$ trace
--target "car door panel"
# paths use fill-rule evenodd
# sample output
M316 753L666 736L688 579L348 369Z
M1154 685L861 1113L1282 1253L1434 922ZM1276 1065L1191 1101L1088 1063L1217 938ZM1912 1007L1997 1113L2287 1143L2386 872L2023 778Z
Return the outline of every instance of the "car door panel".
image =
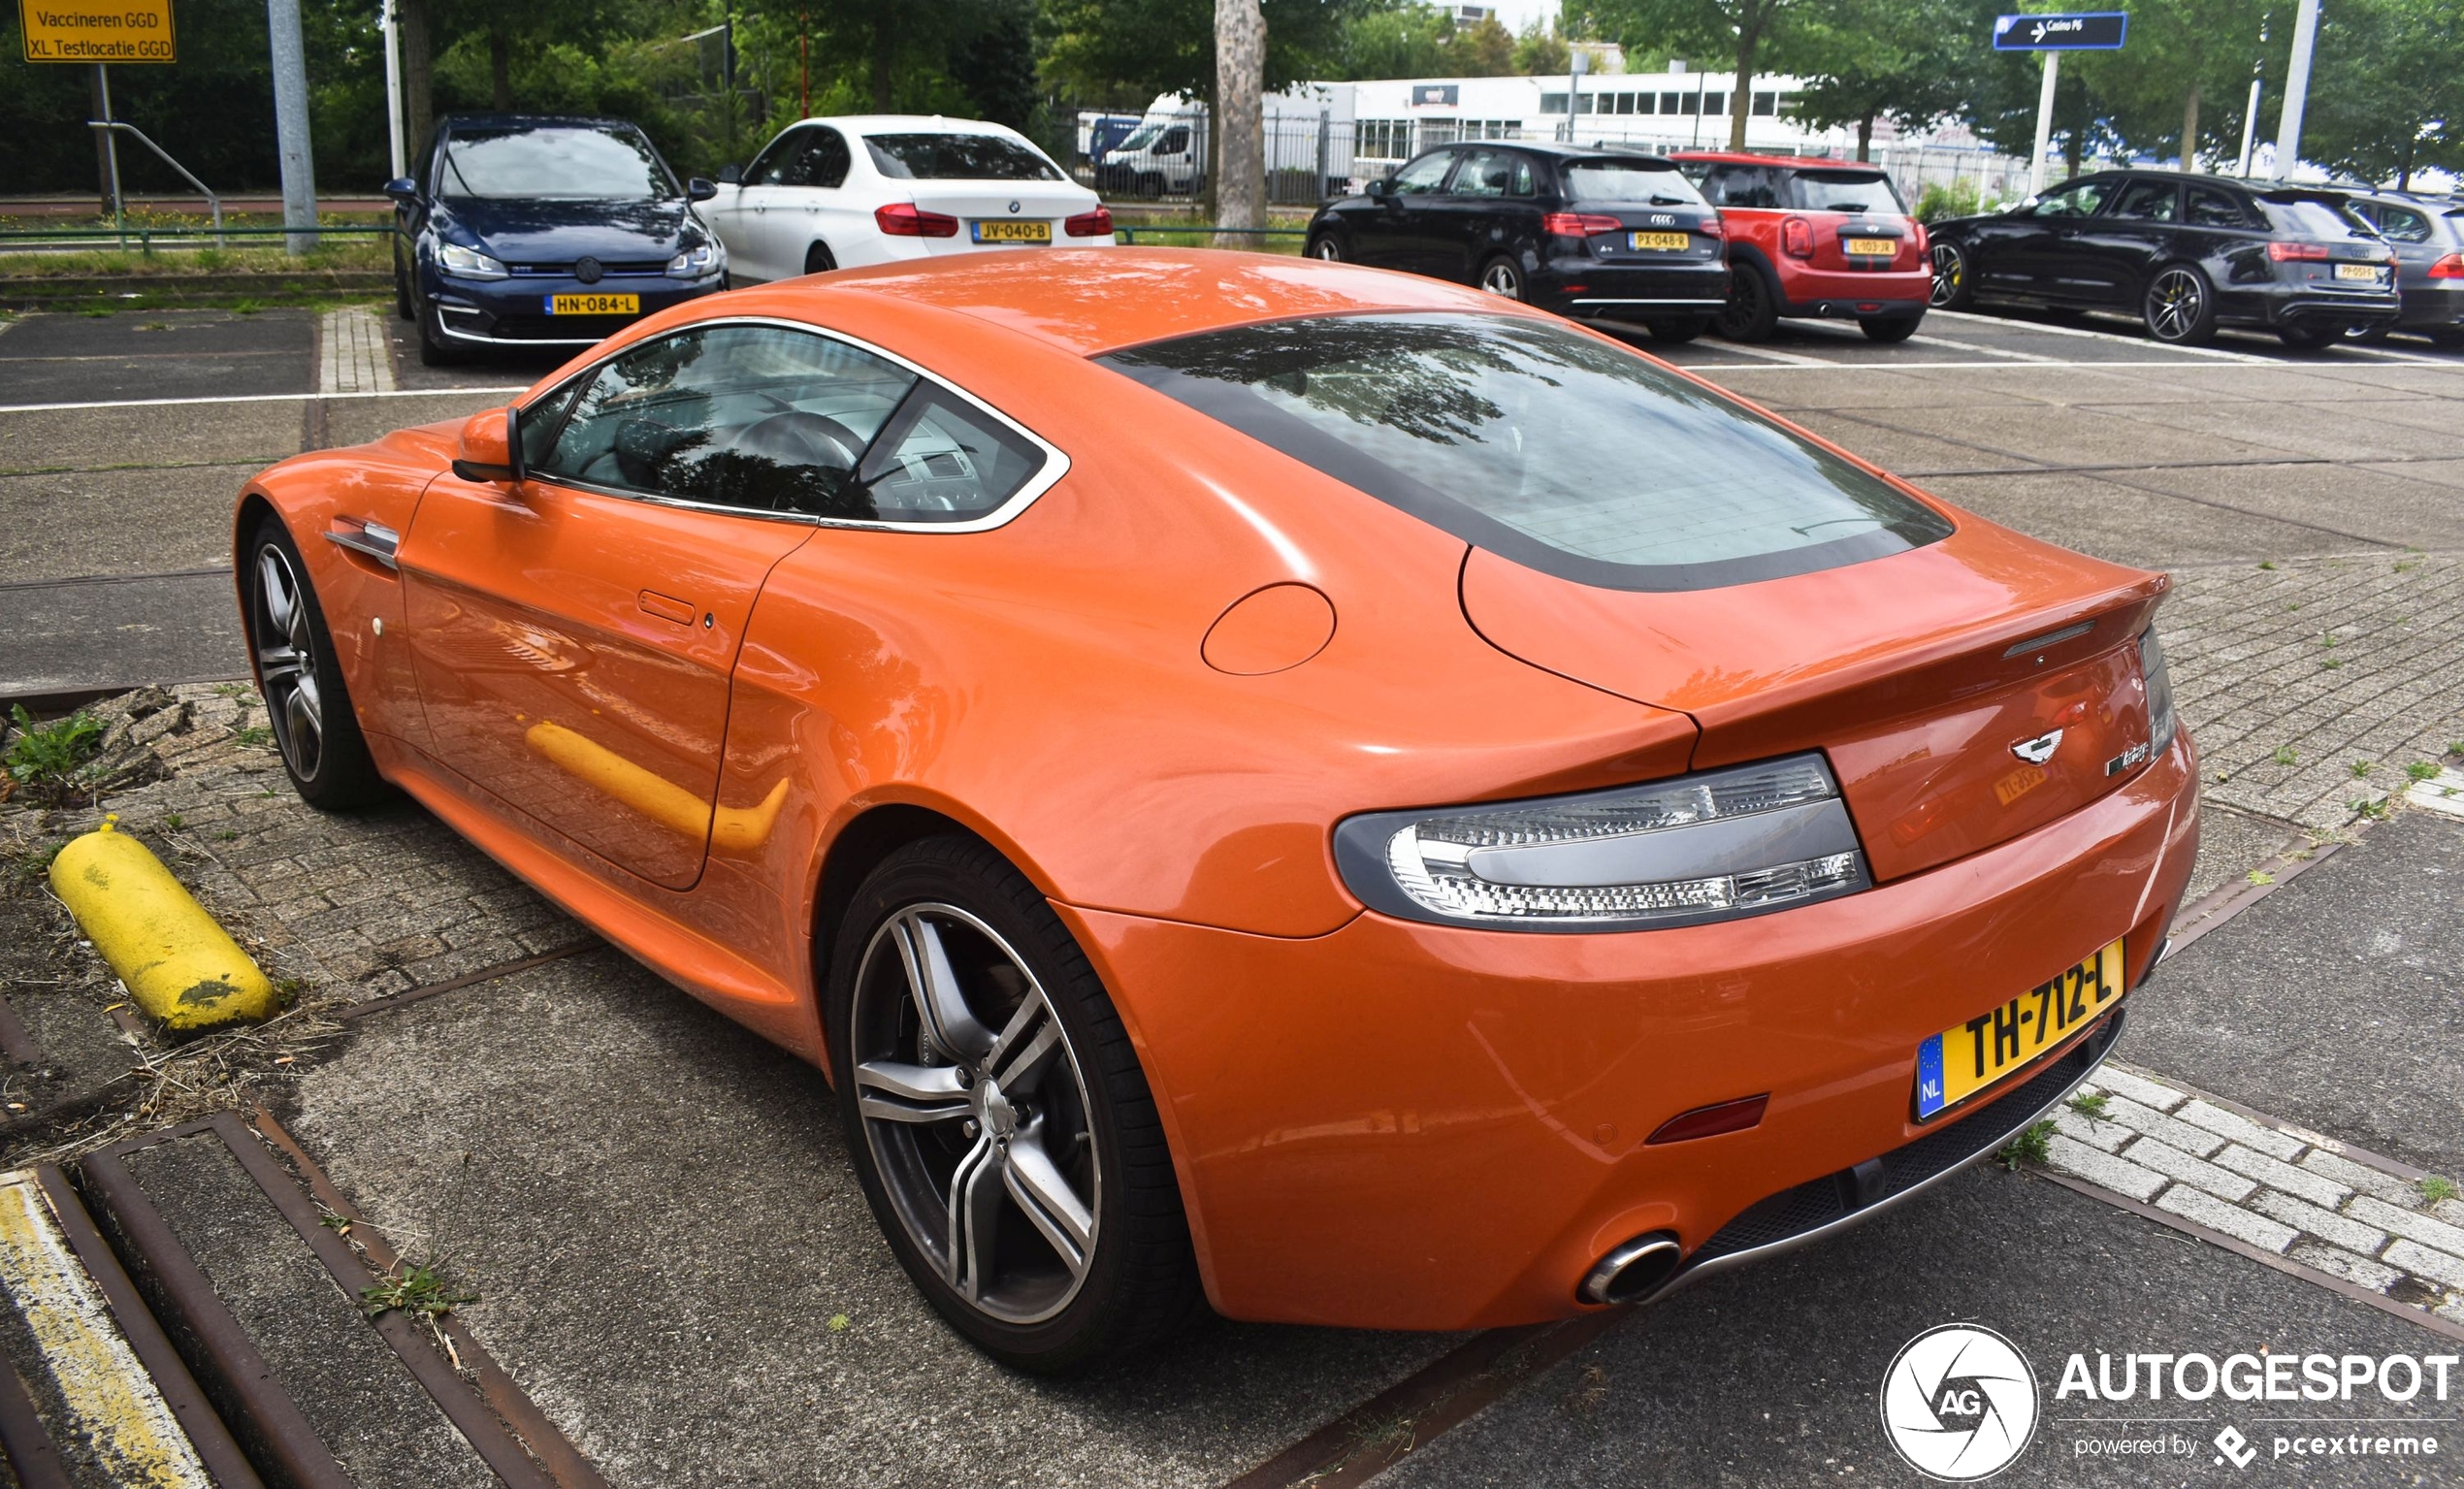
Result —
M1376 200L1376 210L1365 215L1361 263L1426 274L1442 272L1440 251L1432 240L1435 231L1430 207L1443 190L1455 160L1454 152L1441 148L1408 163L1392 178L1387 194Z
M2176 240L2181 232L2181 183L2177 180L2141 178L2125 181L2103 212L2081 222L2071 234L2064 265L2066 293L2072 301L2114 308L2133 308L2156 265L2172 257Z

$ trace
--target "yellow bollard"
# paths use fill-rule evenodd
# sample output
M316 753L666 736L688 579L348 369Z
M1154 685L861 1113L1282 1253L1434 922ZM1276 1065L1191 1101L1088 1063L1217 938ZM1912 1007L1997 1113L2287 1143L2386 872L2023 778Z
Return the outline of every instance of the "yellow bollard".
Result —
M113 816L99 829L77 838L61 850L49 867L49 884L144 1011L173 1032L193 1032L231 1022L260 1020L276 1011L276 990L262 970L141 841L115 831Z

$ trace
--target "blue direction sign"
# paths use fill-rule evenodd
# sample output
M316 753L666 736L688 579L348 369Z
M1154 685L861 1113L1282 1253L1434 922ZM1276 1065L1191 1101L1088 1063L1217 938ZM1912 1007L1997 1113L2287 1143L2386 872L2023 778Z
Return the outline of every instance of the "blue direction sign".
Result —
M1996 18L1992 45L1997 50L2041 51L2098 49L2120 49L2124 46L2127 20L2127 12L2005 15Z

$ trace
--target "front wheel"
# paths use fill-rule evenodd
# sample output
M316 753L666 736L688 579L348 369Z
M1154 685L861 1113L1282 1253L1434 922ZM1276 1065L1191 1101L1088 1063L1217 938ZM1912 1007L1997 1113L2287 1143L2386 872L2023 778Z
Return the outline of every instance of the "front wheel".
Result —
M246 634L271 733L299 794L313 807L329 811L350 810L383 800L391 793L377 772L355 716L336 657L326 620L296 545L279 519L267 514L251 528L243 552Z
M803 263L803 274L812 275L835 271L838 267L832 250L824 243L816 242L808 246Z
M1864 335L1874 342L1887 344L1903 342L1915 334L1922 322L1922 315L1907 316L1880 316L1862 318L1859 323Z
M2217 332L2216 308L2213 290L2203 273L2191 266L2176 264L2161 269L2151 280L2143 300L2143 321L2154 340L2172 345L2203 345L2214 340Z
M1758 341L1769 339L1778 321L1778 294L1760 270L1750 265L1738 265L1734 272L1730 300L1714 319L1714 327L1723 338L1737 341Z
M1525 276L1519 264L1512 258L1502 255L1491 260L1482 268L1477 282L1479 288L1506 299L1520 302L1528 300Z
M1313 259L1328 262L1340 262L1344 260L1344 255L1340 244L1331 234L1322 234L1309 241L1306 254Z
M1175 1329L1202 1305L1186 1224L1157 1108L1121 1021L1084 954L1034 885L981 840L948 835L899 848L865 879L844 918L831 957L827 1017L837 1096L854 1162L878 1222L916 1286L957 1332L1004 1365L1053 1375L1122 1353Z
M1973 302L1973 287L1968 257L1962 247L1956 243L1937 241L1931 246L1929 253L1931 274L1929 304L1933 308L1954 310L1966 309Z

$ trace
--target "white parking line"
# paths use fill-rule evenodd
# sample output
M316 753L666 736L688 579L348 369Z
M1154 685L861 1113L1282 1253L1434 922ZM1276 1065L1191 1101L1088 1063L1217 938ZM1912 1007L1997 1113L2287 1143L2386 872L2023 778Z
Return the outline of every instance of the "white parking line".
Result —
M1928 312L1929 316L2027 333L2091 339L2110 342L2136 342L2139 339L2083 327L2049 325L2032 322L2016 322L2000 317L1936 308ZM2179 354L2233 361L2282 365L2269 358L2218 348L2169 345L2163 349Z
M1961 341L1952 339L1917 334L1906 338L1907 342L1972 352L2026 363L2057 363L2062 360L2012 349Z
M0 414L88 409L225 405L326 399L354 399L512 394L527 391L530 385L521 385L376 390L337 393L305 392L291 393L0 405Z
M1822 359L1776 351L1762 347L1724 341L1715 349L1779 365L1796 366L1825 367L1840 365Z
M1813 370L1875 372L1933 371L2023 371L2070 369L2115 371L2168 369L2178 371L2194 365L2177 359L2159 360L2113 359L2041 360L2025 363L1999 363L1978 360L1945 361L1831 361L1798 358L1792 365L1742 367L1732 364L1679 364L1704 375L1727 372L1751 372ZM2292 364L2249 357L2243 365L2253 369L2320 371ZM2455 370L2464 372L2464 364L2455 364Z

